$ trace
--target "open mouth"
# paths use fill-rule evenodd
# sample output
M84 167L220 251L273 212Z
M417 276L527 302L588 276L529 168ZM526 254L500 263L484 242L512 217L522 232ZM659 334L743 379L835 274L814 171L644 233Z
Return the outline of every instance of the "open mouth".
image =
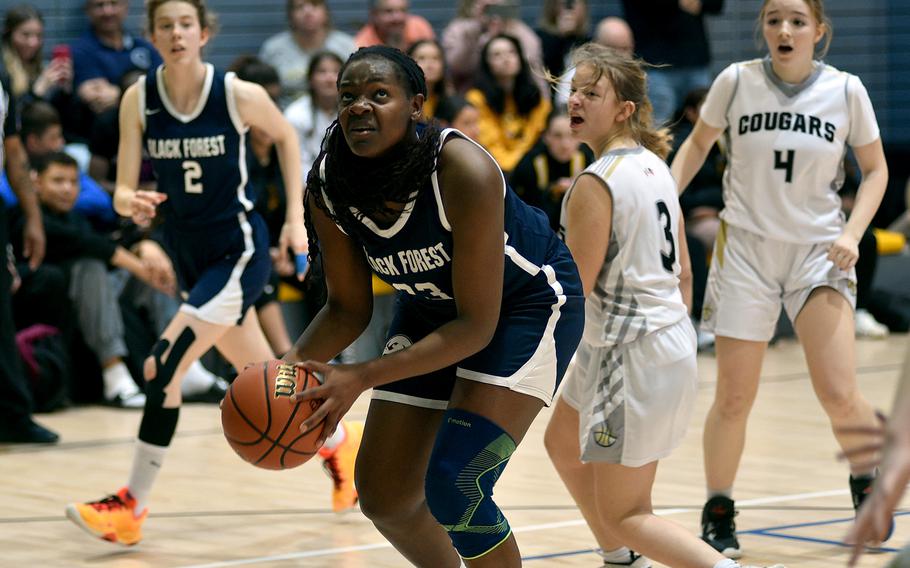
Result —
M585 122L583 118L579 116L570 116L570 123L571 127L577 127L581 125Z
M780 45L777 50L781 53L788 54L792 52L793 51L793 47L789 45Z

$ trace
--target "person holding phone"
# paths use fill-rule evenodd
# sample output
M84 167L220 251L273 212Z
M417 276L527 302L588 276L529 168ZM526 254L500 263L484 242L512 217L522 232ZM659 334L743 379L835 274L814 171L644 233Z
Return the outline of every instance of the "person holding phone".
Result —
M9 9L6 13L0 43L3 63L10 77L12 94L19 98L33 97L48 100L53 99L59 91L63 93L71 93L73 74L72 60L68 45L59 45L54 47L52 59L46 65L42 60L44 25L43 16L37 9L29 5L21 5Z
M521 45L521 49L532 71L541 71L543 67L543 58L540 40L531 28L520 20L520 6L517 0L462 0L457 17L452 20L443 32L442 43L446 56L446 61L455 89L460 93L466 92L473 84L477 72L480 66L481 48L497 35L507 34L516 38ZM543 95L548 96L548 88L542 73L532 73Z
M545 0L539 22L539 27L535 30L542 44L543 62L546 69L551 75L558 77L562 75L566 68L566 64L572 50L577 47L591 40L590 31L590 22L588 4L586 0Z

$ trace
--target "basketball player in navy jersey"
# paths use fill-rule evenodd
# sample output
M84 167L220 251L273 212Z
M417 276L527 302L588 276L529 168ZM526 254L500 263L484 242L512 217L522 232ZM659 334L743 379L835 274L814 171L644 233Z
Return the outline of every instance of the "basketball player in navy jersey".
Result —
M521 558L507 520L492 499L494 485L539 410L550 403L580 337L583 325L583 297L575 263L540 211L527 207L505 183L502 172L488 153L455 130L418 126L427 92L422 70L399 50L378 46L359 50L347 61L339 76L339 113L308 178L306 199L311 253L323 255L329 300L286 357L325 377L323 385L300 394L299 399L324 398L321 407L301 426L305 430L325 419L329 433L362 392L374 388L355 470L362 511L409 562L421 567L456 568L461 556L470 567L519 567ZM359 336L372 314L371 271L398 290L396 311L383 357L347 366L324 364Z
M185 302L162 334L145 363L147 399L128 485L99 502L67 505L67 516L87 532L115 543L134 544L140 540L150 491L176 429L181 401L180 383L187 367L214 345L238 370L252 362L274 358L252 308L267 280L270 268L267 227L253 208L255 197L248 188L244 151L246 134L250 126L259 128L275 141L288 197L286 219L280 238L280 250L304 254L307 242L303 218L301 169L296 134L261 86L239 80L231 73L223 74L201 60L201 49L211 37L204 0L150 0L146 2L152 40L165 62L126 91L120 111L120 142L114 206L118 213L146 225L159 211L163 214L165 243L174 262ZM136 190L143 145L151 157L161 193Z
M872 103L860 79L821 62L832 36L822 0L763 0L758 19L769 53L765 58L733 63L717 76L701 108L699 120L673 160L671 171L683 191L723 133L728 150L721 229L715 244L704 303L702 327L716 334L717 384L714 401L707 418L703 437L708 496L702 515L702 538L733 559L742 554L735 532L733 486L744 447L747 420L758 389L763 357L783 306L802 343L813 387L842 448L852 443L846 428L875 425L874 411L859 389L856 378L854 315L858 243L879 206L887 184L888 170ZM843 157L850 146L863 176L851 217L844 220L838 191L843 183ZM873 483L874 468L851 457L849 483L854 506L858 508Z

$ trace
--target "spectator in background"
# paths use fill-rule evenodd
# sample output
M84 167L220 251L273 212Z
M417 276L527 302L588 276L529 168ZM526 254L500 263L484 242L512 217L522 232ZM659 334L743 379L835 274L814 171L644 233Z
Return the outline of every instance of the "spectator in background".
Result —
M695 88L710 86L712 78L709 67L710 51L704 24L704 14L719 14L723 8L723 0L655 0L647 3L637 0L623 0L625 18L634 33L637 55L650 64L670 66L649 69L648 74L649 97L654 107L655 124L669 121L687 93Z
M0 46L3 62L10 76L12 92L18 99L28 95L41 99L53 100L58 93L67 94L72 89L73 69L71 57L54 57L46 66L42 60L44 25L43 17L37 9L25 4L8 9L5 16Z
M578 175L593 161L593 154L572 135L570 120L566 108L560 107L552 111L547 120L547 126L540 140L518 163L510 179L510 185L525 202L541 209L546 213L554 231L558 231L563 197Z
M300 145L303 178L306 179L308 173L320 151L320 146L328 128L335 119L337 112L337 77L344 61L332 52L321 52L315 54L309 65L307 72L308 91L288 106L284 113L285 117L297 132Z
M76 309L78 327L87 345L97 357L102 369L105 399L108 404L126 408L142 408L145 404L145 397L123 361L128 354L124 338L123 320L117 300L119 293L116 275L108 273L108 264L124 269L137 278L165 293L174 294L175 285L173 275L159 273L133 253L92 230L85 218L72 210L79 191L77 162L63 152L54 152L39 158L33 166L36 172L35 185L47 234L48 254L45 261L62 268L69 276L68 294ZM21 252L21 246L17 239L13 239L14 249Z
M34 163L44 156L53 152L60 152L64 150L64 141L59 114L51 105L42 101L35 101L22 108L20 135L30 162ZM80 170L79 175L80 190L73 210L88 218L96 227L110 228L116 220L110 195L96 182ZM0 191L8 207L18 204L18 200L12 192L5 175L0 173Z
M56 433L36 423L31 417L34 402L17 353L11 303L11 296L18 278L12 262L3 262L0 266L0 443L55 443L60 438ZM23 216L23 234L21 235L23 254L32 270L38 268L44 257L45 237L39 204L32 188L27 167L27 158L18 135L15 111L15 98L10 95L6 73L0 65L0 162L0 167L4 167L15 193L20 197ZM6 260L10 234L7 228L6 208L0 196L0 255Z
M417 41L435 39L435 34L429 22L423 17L409 13L409 0L369 0L369 22L359 30L354 39L357 48L375 45L384 45L397 48L402 51L406 51Z
M539 72L543 70L542 50L540 40L533 30L520 19L519 5L513 0L462 0L457 16L446 26L442 36L442 43L454 86L458 93L464 93L474 85L481 62L481 48L497 35L507 34L517 39L521 46L521 50L531 69ZM548 94L548 85L542 76L536 79L542 94Z
M545 0L543 6L538 30L535 30L541 41L544 67L553 76L561 76L565 71L568 58L572 49L590 40L589 29L590 24L589 19L587 0Z
M91 111L92 115L97 115L118 105L121 93L121 79L131 70L146 71L161 64L162 60L151 43L139 36L134 36L125 29L124 25L128 12L128 0L85 0L85 11L91 27L71 44L74 81L77 96ZM91 122L88 122L79 133L88 138Z
M435 117L439 122L441 126L455 128L473 140L478 141L480 137L480 114L476 107L472 104L464 97L460 95L451 95L440 102L436 110Z
M625 20L617 17L608 17L600 21L596 28L593 41L616 50L625 55L632 55L634 51L634 40L632 32ZM560 79L553 96L555 105L565 107L568 102L571 80L575 73L575 69L566 69L562 75L550 73Z
M480 129L478 142L490 152L503 171L508 174L514 169L520 159L533 145L546 127L546 120L551 108L549 98L542 95L533 80L529 66L523 56L521 44L516 38L504 34L493 37L483 46L479 71L474 87L465 95L469 102L476 107L480 115Z
M634 34L626 21L618 17L607 17L600 21L596 28L594 37L594 41L600 44L611 48L627 55L632 55L635 49Z
M441 44L434 39L426 39L414 43L408 51L408 55L414 59L423 70L428 92L428 96L423 105L423 116L425 120L433 118L440 101L451 95L452 89L449 81L444 52Z
M283 107L307 92L307 73L311 59L317 52L328 51L336 54L341 60L345 60L356 49L353 38L347 34L333 28L330 12L325 0L287 0L286 8L288 17L289 29L271 37L264 42L259 53L259 59L277 69L281 82Z

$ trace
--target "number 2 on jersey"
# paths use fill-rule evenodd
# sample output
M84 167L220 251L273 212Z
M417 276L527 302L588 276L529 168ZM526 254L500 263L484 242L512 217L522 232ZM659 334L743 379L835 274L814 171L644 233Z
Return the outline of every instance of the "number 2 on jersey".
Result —
M199 162L187 160L181 164L184 170L185 193L200 194L203 192L203 184L197 182L202 176L202 168Z
M657 200L656 205L658 215L658 219L663 229L665 238L669 246L669 252L665 253L663 249L660 250L661 261L664 269L669 272L674 272L674 265L676 261L676 246L673 232L672 231L671 215L666 203L662 200Z
M775 149L774 154L774 169L781 169L785 171L785 183L792 183L793 171L793 166L795 158L795 151L791 149L786 151L786 159L782 159L783 152Z

